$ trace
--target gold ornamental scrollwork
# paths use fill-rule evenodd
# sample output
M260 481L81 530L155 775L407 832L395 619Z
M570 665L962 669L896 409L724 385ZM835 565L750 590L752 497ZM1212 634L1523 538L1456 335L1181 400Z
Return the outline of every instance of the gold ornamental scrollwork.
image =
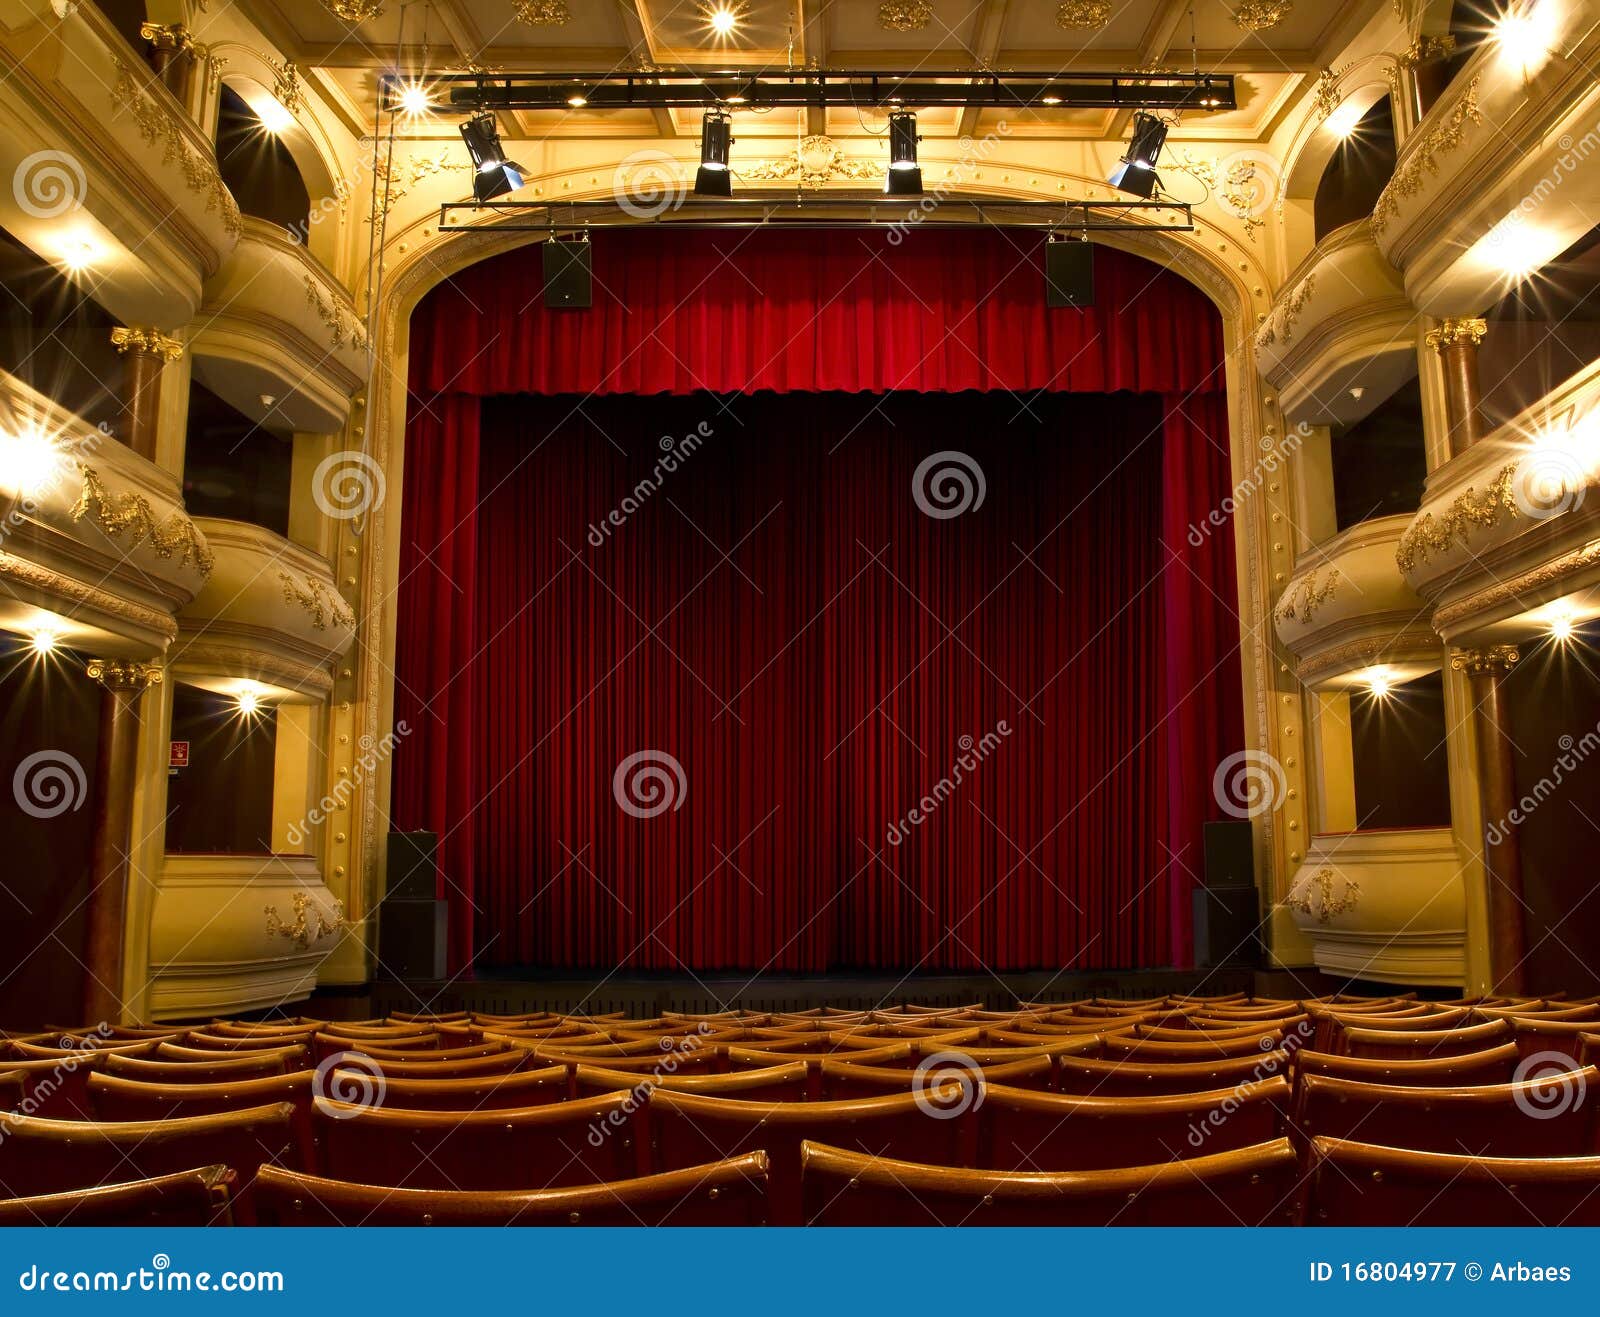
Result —
M129 548L148 540L156 556L164 559L177 557L180 567L194 566L204 577L209 577L214 567L214 555L204 543L192 521L183 512L174 512L165 521L158 521L151 503L142 495L132 491L111 496L93 468L80 463L82 491L70 514L74 522L89 519L111 538L120 538L125 531L130 534Z
M384 11L382 0L322 0L324 8L346 23L355 24L380 17Z
M86 674L111 691L141 692L151 686L161 684L164 678L162 669L158 664L136 660L90 659L86 665Z
M1062 29L1093 31L1104 27L1111 17L1113 7L1110 0L1061 0L1056 10L1056 22Z
M1440 158L1458 148L1464 139L1468 124L1481 124L1484 119L1477 100L1479 76L1475 75L1469 83L1460 100L1445 119L1422 137L1414 151L1408 151L1406 162L1394 175L1381 193L1373 211L1372 225L1375 236L1379 236L1398 211L1400 199L1414 196L1420 192L1427 177L1439 173Z
M1431 512L1422 514L1403 535L1397 548L1396 561L1402 572L1408 573L1420 562L1426 563L1433 554L1446 552L1459 541L1465 547L1470 529L1492 529L1508 512L1514 514L1517 508L1513 485L1518 464L1510 463L1502 467L1489 487L1481 491L1470 485L1436 517Z
M570 22L572 16L566 0L513 0L513 9L518 20L527 25L537 27L564 26Z
M1468 344L1475 347L1481 344L1487 333L1487 323L1485 319L1472 317L1446 317L1441 320L1437 326L1426 332L1425 339L1427 346L1438 352L1449 346Z
M1452 670L1464 673L1470 677L1483 676L1505 676L1520 659L1520 651L1516 645L1500 644L1481 648L1453 649L1450 657Z
M314 578L299 580L290 573L280 570L279 575L285 602L299 606L312 618L312 627L318 631L326 630L330 619L334 625L352 629L355 624L354 614L339 596Z
M1360 897L1360 886L1355 880L1344 876L1340 893L1336 898L1333 894L1333 883L1338 874L1332 866L1325 866L1298 886L1297 892L1292 892L1284 903L1291 909L1317 920L1319 924L1325 925L1337 916L1357 907Z
M1241 0L1234 11L1234 19L1239 27L1250 32L1260 32L1276 26L1289 16L1293 9L1292 0Z
M803 188L817 189L833 180L881 180L883 169L881 162L846 157L831 137L818 134L805 137L786 157L756 161L739 169L740 178L747 180L793 181Z
M930 0L882 0L878 8L878 21L881 28L887 31L906 33L920 31L927 27L931 21L933 12Z
M119 354L135 353L159 357L166 361L174 361L182 357L183 347L181 342L152 328L128 327L116 327L111 330L110 341Z
M1271 317L1258 334L1258 343L1264 347L1272 345L1281 339L1285 346L1292 340L1293 327L1315 291L1316 275L1314 270L1300 282L1282 305Z
M1425 34L1418 37L1397 58L1398 65L1408 69L1414 69L1426 64L1448 58L1456 52L1456 37L1449 34Z
M314 929L309 913L310 895L304 891L296 891L292 899L295 915L294 922L287 924L283 922L275 905L264 906L266 932L270 935L277 935L294 942L303 950L309 949L311 943L347 927L348 922L343 901L336 900L333 905L333 920L329 922L321 911L317 911Z
M1331 568L1320 587L1317 582L1317 572L1314 568L1299 584L1290 586L1277 613L1278 621L1283 622L1298 620L1304 624L1309 624L1318 608L1333 596L1338 575Z
M365 328L353 314L345 314L333 299L324 297L320 285L310 274L303 275L308 305L312 307L319 319L330 332L332 347L336 349L342 348L347 339L356 350L364 350L368 344Z

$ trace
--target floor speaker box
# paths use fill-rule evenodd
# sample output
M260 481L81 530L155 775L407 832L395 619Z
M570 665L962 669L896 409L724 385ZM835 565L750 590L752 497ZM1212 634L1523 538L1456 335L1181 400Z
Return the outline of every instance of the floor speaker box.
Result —
M1258 966L1261 958L1260 924L1261 918L1259 893L1253 885L1243 887L1199 888L1192 895L1193 930L1195 959L1197 966L1208 968L1227 966Z
M1094 305L1093 244L1081 241L1048 242L1045 247L1047 306L1054 308L1086 308Z
M379 905L378 965L381 976L399 980L442 980L446 978L447 923L447 902L435 900L399 900L388 898Z
M588 242L571 242L551 239L542 244L543 259L544 305L551 309L586 309L592 307L591 248Z
M1208 822L1203 825L1204 880L1207 887L1216 888L1255 886L1252 825L1248 819Z
M419 831L415 832L392 832L388 834L388 841L385 898L412 901L432 901L436 895L436 836L433 832Z

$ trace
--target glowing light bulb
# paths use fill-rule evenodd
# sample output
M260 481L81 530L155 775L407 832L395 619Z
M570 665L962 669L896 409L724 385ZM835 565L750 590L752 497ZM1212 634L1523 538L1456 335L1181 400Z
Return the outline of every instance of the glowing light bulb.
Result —
M738 24L738 15L734 9L726 6L719 6L710 10L707 16L707 22L717 36L727 36L733 33Z
M567 100L567 104L573 108L581 108L587 105L587 100L585 96L581 94L572 94Z
M82 238L76 238L68 241L62 246L60 258L62 266L72 275L76 275L90 268L95 262L98 250L94 243Z
M247 690L240 693L237 698L237 708L240 713L247 716L255 714L260 706L260 699L258 694L253 691Z
M411 118L417 118L430 114L435 106L430 89L420 83L408 83L403 85L398 98L398 107L402 113Z
M1387 674L1380 672L1373 672L1368 677L1367 682L1370 693L1380 699L1388 696L1392 688L1392 682Z
M1502 60L1510 66L1529 70L1543 63L1550 53L1556 33L1554 5L1547 0L1531 0L1520 8L1510 9L1494 21L1492 35Z
M61 454L54 442L39 430L31 428L16 435L0 433L0 483L26 498L36 497L50 487L60 475Z
M55 634L47 629L41 629L33 633L31 640L31 646L35 653L41 656L46 656L54 652L57 642Z
M275 136L279 135L293 127L296 121L293 114L277 100L270 98L264 98L254 107L258 119L263 129L268 133Z
M1552 619L1549 625L1550 636L1558 642L1566 642L1572 638L1574 631L1574 624L1571 616L1561 615Z

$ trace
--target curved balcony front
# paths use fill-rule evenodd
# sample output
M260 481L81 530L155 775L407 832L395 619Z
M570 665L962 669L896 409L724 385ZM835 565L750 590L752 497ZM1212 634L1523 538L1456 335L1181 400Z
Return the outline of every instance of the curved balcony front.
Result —
M1459 985L1465 976L1466 898L1461 861L1449 828L1324 834L1313 838L1284 903L1298 928L1312 941L1317 968L1336 976L1414 985Z
M1428 607L1402 576L1396 563L1396 547L1411 520L1403 514L1361 522L1304 554L1273 612L1279 638L1296 658L1298 680L1312 689L1345 689L1369 680L1378 671L1391 683L1403 682L1441 667L1444 649L1428 623Z
M93 3L64 6L48 0L12 0L0 12L0 112L8 128L0 137L0 171L14 186L0 190L0 224L47 260L92 271L97 301L126 323L172 331L187 323L200 306L203 282L222 262L241 235L241 215L217 168L213 144Z
M1323 425L1354 423L1416 373L1416 311L1406 297L1401 278L1379 250L1368 219L1347 224L1325 236L1284 284L1256 335L1257 366L1264 379L1277 391L1283 412L1290 422Z
M273 702L320 702L332 691L332 664L353 641L356 618L335 587L331 566L323 557L265 528L238 521L202 517L198 522L215 556L215 568L205 586L179 614L179 634L169 660L175 679L233 696L247 690Z
M242 413L277 428L310 433L337 433L348 418L352 398L366 382L369 364L365 330L348 292L310 252L277 225L247 216L238 246L205 288L205 298L191 343L196 378Z

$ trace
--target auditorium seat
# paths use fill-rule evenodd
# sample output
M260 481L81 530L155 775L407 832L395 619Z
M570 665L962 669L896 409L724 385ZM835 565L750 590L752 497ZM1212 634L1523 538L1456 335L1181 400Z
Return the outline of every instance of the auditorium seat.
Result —
M227 1166L214 1165L177 1173L98 1187L24 1197L0 1198L0 1226L54 1226L95 1227L154 1226L167 1227L229 1225L234 1223L229 1196L234 1177Z
M908 1092L918 1082L915 1070L857 1064L854 1060L826 1057L820 1061L820 1096L832 1100L845 1100L874 1096L887 1092ZM1055 1069L1053 1058L1049 1056L1024 1056L1018 1060L982 1066L983 1077L987 1083L1003 1083L1019 1088L1047 1091L1053 1086Z
M460 1112L418 1110L340 1102L318 1097L312 1107L321 1167L332 1177L360 1183L435 1189L512 1189L551 1188L631 1178L636 1173L638 1152L632 1112L638 1100L627 1091L525 1108Z
M633 1073L600 1066L580 1065L573 1067L573 1083L576 1093L612 1092L632 1088L667 1089L673 1091L719 1097L734 1097L754 1101L804 1101L808 1095L808 1065L804 1062L793 1062L788 1064L721 1074ZM909 1082L909 1071L902 1077Z
M1419 1088L1374 1083L1310 1073L1301 1079L1300 1125L1307 1137L1324 1136L1427 1151L1515 1157L1579 1156L1595 1152L1596 1102L1583 1100L1600 1078L1600 1071L1591 1068L1548 1079L1506 1084Z
M293 1105L280 1103L209 1115L147 1121L121 1122L50 1120L12 1115L0 1116L0 1192L15 1197L56 1193L178 1173L198 1166L225 1165L235 1172L239 1185L236 1210L242 1222L251 1220L250 1191L258 1167L264 1163L292 1163L294 1156Z
M985 1082L982 1101L975 1106L979 1127L977 1166L998 1170L1100 1170L1233 1150L1286 1136L1289 1126L1291 1089L1287 1079L1279 1076L1203 1093L1178 1095L1127 1097L1084 1096L1041 1093Z
M1289 1074L1290 1053L1279 1050L1249 1056L1221 1058L1214 1060L1178 1062L1126 1059L1104 1060L1087 1057L1058 1057L1056 1089L1067 1094L1121 1096L1197 1093L1279 1075Z
M311 1069L280 1075L227 1080L219 1082L170 1084L101 1073L91 1076L88 1085L89 1100L97 1120L112 1122L150 1122L223 1113L272 1104L292 1105L297 1165L314 1166L309 1108L316 1076Z
M382 1074L389 1079L436 1079L479 1078L492 1075L503 1075L541 1064L519 1050L513 1049L481 1056L440 1060L433 1054L417 1054L415 1059L399 1060L387 1057L375 1062ZM361 1065L359 1052L345 1053L350 1061L335 1061L334 1065Z
M1414 1151L1323 1137L1313 1139L1305 1221L1316 1226L1600 1226L1600 1156L1557 1158L1490 1157Z
M349 1093L360 1093L371 1083L383 1105L413 1110L468 1111L530 1107L567 1100L571 1081L566 1067L554 1066L511 1073L479 1075L396 1076L386 1063L376 1074L362 1067L332 1069L325 1084L324 1095L337 1100ZM613 1084L605 1091L614 1091L622 1086Z
M370 1048L397 1058L413 1055L430 1055L437 1051L438 1035L431 1033L409 1037L366 1037L320 1032L313 1036L313 1058L319 1063L346 1052L365 1052Z
M759 1151L693 1168L594 1185L542 1190L469 1191L396 1188L358 1184L267 1168L257 1182L262 1224L288 1226L353 1225L490 1226L754 1226L766 1223L766 1156Z
M118 1054L132 1056L146 1056L169 1044L162 1040L151 1040L104 1043L99 1046L61 1046L14 1041L10 1044L10 1054L18 1060L40 1060L47 1061L80 1060L88 1056Z
M744 1101L656 1089L649 1097L649 1121L654 1167L659 1170L684 1169L707 1160L762 1149L770 1158L772 1222L781 1226L800 1223L800 1144L809 1138L877 1156L896 1156L954 1166L971 1164L975 1128L964 1113L935 1112L921 1093L898 1093L848 1101L786 1102Z
M1129 1059L1172 1062L1188 1062L1254 1056L1277 1049L1283 1041L1281 1033L1273 1031L1232 1038L1198 1040L1193 1042L1170 1041L1139 1038L1107 1033L1102 1039L1102 1051L1106 1059Z
M219 1052L206 1054L217 1059L178 1061L146 1057L108 1056L101 1067L106 1074L160 1083L210 1083L283 1074L306 1067L307 1051L304 1047L262 1054L252 1053L237 1055Z
M282 1068L297 1068L307 1055L307 1048L297 1045L277 1046L261 1049L238 1050L197 1047L162 1041L156 1045L154 1051L143 1055L141 1059L169 1062L212 1064L236 1060L249 1060L263 1067L275 1061Z
M1511 1082L1519 1054L1514 1044L1506 1043L1474 1052L1431 1058L1394 1060L1323 1053L1303 1049L1295 1054L1296 1075L1317 1074L1412 1087L1450 1087Z
M803 1221L815 1225L1175 1226L1291 1224L1297 1159L1287 1138L1262 1145L1198 1158L1113 1170L1050 1172L1016 1172L965 1169L885 1158L808 1141L802 1145Z
M1481 1024L1435 1031L1419 1030L1374 1029L1341 1023L1331 1036L1331 1045L1316 1050L1338 1052L1354 1056L1395 1059L1419 1059L1475 1052L1513 1038L1514 1030L1511 1021L1498 1020Z
M115 1054L89 1053L76 1058L15 1060L0 1061L0 1099L6 1110L39 1117L68 1119L89 1117L92 1111L87 1094L87 1077L119 1058Z

